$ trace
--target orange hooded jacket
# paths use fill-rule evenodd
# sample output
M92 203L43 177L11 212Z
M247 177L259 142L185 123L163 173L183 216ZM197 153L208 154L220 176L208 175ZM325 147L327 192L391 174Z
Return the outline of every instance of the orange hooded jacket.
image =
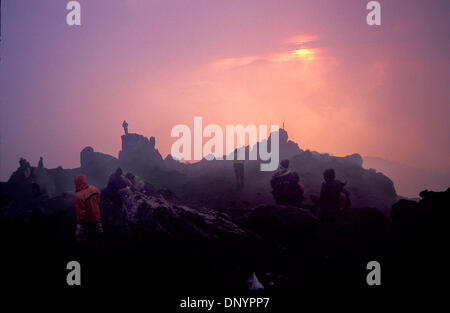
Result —
M95 223L100 221L100 211L99 207L100 199L100 191L94 186L88 185L86 180L86 176L82 174L75 176L74 182L76 187L75 205L77 222L79 224Z

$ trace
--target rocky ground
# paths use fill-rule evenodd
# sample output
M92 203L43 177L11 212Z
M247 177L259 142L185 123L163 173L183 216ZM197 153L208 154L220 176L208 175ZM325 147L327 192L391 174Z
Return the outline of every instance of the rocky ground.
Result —
M169 155L164 159L155 147L155 137L147 138L143 135L130 133L121 137L122 148L117 157L95 151L92 147L85 147L80 153L80 167L70 169L58 168L46 168L42 159L37 166L33 166L27 161L21 158L19 168L13 173L8 181L9 185L34 184L35 191L53 197L73 192L73 181L76 174L85 174L89 183L99 188L106 187L110 175L119 167L123 169L124 173L130 172L153 184L158 189L166 189L177 195L183 203L193 207L207 207L228 212L235 210L246 210L250 207L274 203L271 193L270 180L273 172L260 171L261 160L249 160L249 151L257 147L245 146L246 160L244 164L244 172L245 188L240 192L236 192L236 182L232 160L204 160L189 164L176 161ZM307 199L311 196L318 196L323 178L323 171L334 167L338 180L349 182L346 186L351 193L353 207L374 207L382 211L386 216L390 216L391 206L400 198L396 193L393 182L385 175L373 169L363 169L361 156L357 154L340 157L301 149L298 144L290 140L286 131L279 129L279 154L280 160L289 158L292 170L299 174L300 182L304 185ZM13 187L6 191L7 196L15 193L17 188ZM9 189L8 184L0 184L0 189Z
M248 287L247 280L254 272L266 290L291 288L321 288L335 286L353 288L365 288L366 264L374 259L383 264L385 286L395 288L409 282L428 282L437 280L445 264L444 252L450 190L443 192L421 192L421 202L402 200L393 205L391 218L374 208L354 208L344 211L333 220L320 220L313 205L298 208L266 204L228 212L205 207L190 207L169 190L157 188L136 176L126 175L118 168L109 178L107 185L101 192L101 212L105 231L101 242L92 247L81 249L75 242L74 194L69 192L52 198L38 192L32 183L22 182L1 184L1 216L2 266L14 269L5 280L22 284L24 280L36 286L45 282L53 286L65 286L63 265L75 258L89 265L84 277L90 286L122 286L144 284L175 290L217 290L224 289L243 290Z

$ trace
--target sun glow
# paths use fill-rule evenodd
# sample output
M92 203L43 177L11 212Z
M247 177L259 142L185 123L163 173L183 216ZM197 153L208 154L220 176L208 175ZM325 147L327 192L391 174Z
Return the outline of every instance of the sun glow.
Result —
M292 55L299 57L308 61L310 61L314 59L314 53L311 49L307 49L304 48L296 50L293 53L292 51Z

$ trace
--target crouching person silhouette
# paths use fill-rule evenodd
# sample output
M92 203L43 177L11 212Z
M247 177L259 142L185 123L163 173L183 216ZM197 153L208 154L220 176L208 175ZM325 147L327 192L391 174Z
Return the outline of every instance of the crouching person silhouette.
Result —
M85 175L81 174L76 176L74 181L76 188L75 206L77 223L75 235L76 241L84 246L95 248L103 231L100 214L99 204L100 202L100 191L94 186L87 183Z

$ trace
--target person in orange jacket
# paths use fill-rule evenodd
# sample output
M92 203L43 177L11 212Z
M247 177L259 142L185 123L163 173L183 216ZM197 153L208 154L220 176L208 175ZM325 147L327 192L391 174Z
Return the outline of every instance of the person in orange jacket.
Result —
M88 240L102 233L103 231L100 214L99 204L100 202L100 191L94 186L87 183L85 175L81 174L75 177L74 181L76 188L75 206L77 225L75 236L78 242Z

